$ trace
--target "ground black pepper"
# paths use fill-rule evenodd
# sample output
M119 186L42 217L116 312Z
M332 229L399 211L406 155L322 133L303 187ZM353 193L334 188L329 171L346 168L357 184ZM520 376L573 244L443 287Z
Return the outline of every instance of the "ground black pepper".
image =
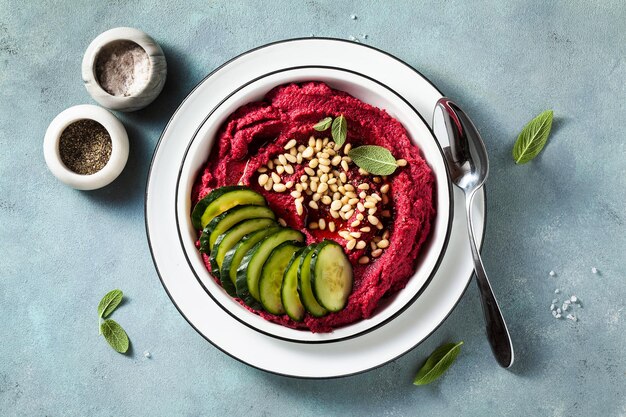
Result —
M93 174L99 171L106 165L109 160L111 155L112 145L111 137L105 128L99 123L93 120L83 119L70 124L61 134L59 145L59 151L61 159L67 168L78 174L87 175Z

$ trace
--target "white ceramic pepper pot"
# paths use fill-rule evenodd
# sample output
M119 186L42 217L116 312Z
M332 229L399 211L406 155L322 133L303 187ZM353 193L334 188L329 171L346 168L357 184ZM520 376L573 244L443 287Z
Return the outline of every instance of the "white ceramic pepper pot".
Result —
M57 115L50 124L46 132L43 145L45 161L50 171L62 182L76 189L83 190L92 190L104 187L116 179L125 167L129 153L129 143L127 133L123 125L111 112L95 105L78 105L69 108ZM85 175L78 174L67 167L63 162L60 150L61 135L68 126L81 120L92 120L98 122L109 134L111 142L111 151L109 159L101 169L93 174Z
M119 27L104 32L94 39L88 47L85 53L82 64L82 77L86 88L93 99L106 108L127 112L135 111L143 108L150 104L161 92L165 83L167 72L166 60L162 49L149 35L138 29L126 27ZM147 73L144 78L134 80L134 84L126 94L111 93L111 88L105 89L101 84L103 67L113 72L133 71L135 65L143 71L147 68ZM135 59L135 63L125 60L123 55L114 51L122 46L128 46L129 42L137 45L145 51L145 55L141 53L139 59ZM110 63L102 61L107 57L114 57ZM147 58L147 62L137 62Z

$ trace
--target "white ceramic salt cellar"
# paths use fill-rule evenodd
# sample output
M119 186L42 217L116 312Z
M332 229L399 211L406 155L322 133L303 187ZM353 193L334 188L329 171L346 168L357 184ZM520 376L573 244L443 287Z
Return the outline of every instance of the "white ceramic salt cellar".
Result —
M127 112L138 110L145 107L155 100L162 90L165 83L167 72L166 60L162 49L149 35L138 29L126 27L119 27L104 32L94 39L88 47L85 53L82 64L82 76L85 86L91 97L101 105L109 109ZM138 62L141 69L146 69L145 79L136 79L137 84L125 94L113 94L101 85L97 66L99 55L105 51L109 51L122 43L128 45L129 41L141 47L147 56L147 63Z
M44 155L47 166L54 176L64 183L76 189L83 190L92 190L104 187L116 179L123 170L127 162L129 151L129 143L127 133L123 125L111 112L95 105L78 105L66 109L54 118L47 129L44 140ZM71 170L63 163L59 147L61 135L66 128L73 123L84 119L96 121L101 124L110 136L111 144L111 155L102 169L90 175L81 175Z

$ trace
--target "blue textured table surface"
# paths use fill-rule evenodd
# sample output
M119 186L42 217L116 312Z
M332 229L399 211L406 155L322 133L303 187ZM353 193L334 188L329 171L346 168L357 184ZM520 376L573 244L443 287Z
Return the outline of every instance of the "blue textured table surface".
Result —
M623 1L477 2L470 7L463 1L349 1L264 2L208 1L185 5L178 1L0 1L0 316L0 416L218 415L323 415L626 416L625 293L626 179L626 7ZM243 51L271 41L309 35L355 38L396 55L418 69L465 108L483 134L492 162L484 259L516 345L517 362L511 371L500 369L491 355L484 333L477 291L473 283L452 315L425 343L390 364L361 375L326 381L299 380L276 376L245 366L211 346L182 319L161 286L151 260L144 231L143 196L150 158L162 129L181 100L210 70ZM170 75L162 95L144 111L119 115L129 132L131 147L128 165L118 181L100 191L82 192L65 187L49 173L43 160L42 141L47 125L57 113L74 104L93 103L81 83L80 66L84 49L97 34L116 26L133 26L148 32L164 47ZM551 140L541 156L525 166L515 166L509 151L521 127L539 112L553 107L556 118ZM129 299L115 314L132 339L131 355L116 354L97 333L96 305L105 291L120 287ZM413 387L411 378L432 349L444 342L465 340L461 356L445 376L431 386ZM580 321L555 320L548 310L552 299L564 295L577 294L584 307L575 309Z

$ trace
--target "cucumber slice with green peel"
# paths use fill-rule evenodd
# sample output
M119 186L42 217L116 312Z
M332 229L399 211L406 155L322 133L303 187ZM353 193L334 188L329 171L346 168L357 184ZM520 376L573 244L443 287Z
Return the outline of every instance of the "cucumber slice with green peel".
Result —
M238 297L242 299L247 305L255 309L261 309L259 290L259 281L263 266L273 249L282 243L288 241L304 242L305 238L301 232L288 228L283 228L264 238L260 241L246 253L237 269L236 289Z
M293 320L300 323L303 319L306 311L300 300L298 292L298 270L301 256L307 248L301 248L295 253L293 255L288 264L284 274L281 290L281 300L286 313Z
M325 308L318 303L313 294L311 284L311 262L312 256L317 245L310 245L301 256L298 269L298 293L301 301L307 311L315 317L321 317L327 314L328 312Z
M254 218L240 222L218 237L214 244L209 257L212 272L220 280L223 287L229 295L236 297L236 291L235 286L228 273L222 273L224 261L227 252L237 244L247 235L257 231L272 228L278 228L278 224L273 220L269 218Z
M238 205L254 205L265 206L266 202L263 196L247 187L243 186L225 186L214 190L198 202L192 211L191 218L193 226L198 230L204 229L213 218L229 209Z
M331 240L325 240L318 244L312 254L310 267L311 285L312 291L316 301L323 307L332 312L336 312L342 310L345 306L352 290L353 282L353 273L352 266L340 245Z
M228 277L231 281L232 285L236 287L237 271L244 256L251 248L268 235L272 234L281 229L280 227L272 228L258 230L247 235L238 243L227 252L224 258L220 272L220 278L225 279Z
M259 289L260 301L264 309L271 314L280 315L285 313L281 298L281 289L284 273L292 257L303 245L292 241L286 241L274 248L262 267L261 276L259 280Z
M275 219L275 215L273 211L266 206L250 205L240 205L232 208L220 214L211 220L204 229L200 238L200 251L204 253L210 253L218 237L225 232L238 223L245 220L253 218L264 218Z

